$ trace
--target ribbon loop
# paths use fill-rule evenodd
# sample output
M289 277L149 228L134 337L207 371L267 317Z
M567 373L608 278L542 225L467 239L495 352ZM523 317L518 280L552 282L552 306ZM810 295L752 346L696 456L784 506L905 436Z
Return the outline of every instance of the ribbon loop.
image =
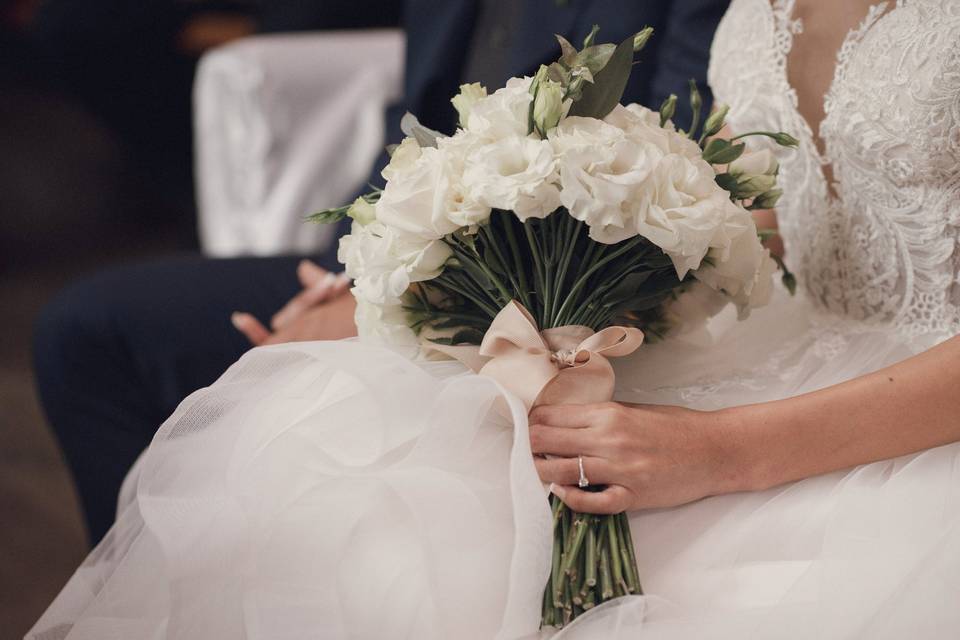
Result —
M588 327L572 325L540 331L529 311L516 301L512 301L495 316L479 347L432 345L427 348L444 353L462 362L479 374L492 377L522 400L528 409L541 404L583 404L612 400L614 386L614 371L607 358L629 355L642 345L644 335L639 329L614 325L595 333Z

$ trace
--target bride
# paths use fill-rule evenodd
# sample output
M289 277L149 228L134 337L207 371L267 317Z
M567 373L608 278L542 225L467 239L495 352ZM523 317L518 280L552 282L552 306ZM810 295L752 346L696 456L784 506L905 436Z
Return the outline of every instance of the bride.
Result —
M706 331L646 347L618 367L617 405L542 407L530 415L492 380L467 373L456 363L421 362L364 341L290 343L251 351L211 387L194 393L169 417L127 480L117 522L32 630L30 639L408 637L537 638L542 590L550 565L551 523L543 482L574 509L602 513L629 510L645 595L620 598L588 612L558 634L563 638L946 638L960 630L960 343L960 16L955 0L912 0L874 4L864 0L733 0L712 48L711 84L736 131L785 130L801 140L799 150L780 154L783 196L777 215L788 258L803 287L794 299L783 293L743 324L719 316ZM591 482L610 485L598 494L579 490L578 455ZM490 408L500 396L510 405L510 420Z

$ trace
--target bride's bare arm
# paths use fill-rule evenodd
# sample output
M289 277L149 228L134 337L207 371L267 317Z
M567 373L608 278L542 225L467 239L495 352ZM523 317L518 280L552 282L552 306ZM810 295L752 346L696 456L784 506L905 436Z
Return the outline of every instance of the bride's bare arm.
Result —
M599 405L538 407L531 414L530 436L533 452L567 457L535 460L542 480L556 484L555 492L575 510L600 513L678 505L710 495L761 489L823 473L911 453L960 440L960 336L922 353L879 371L822 390L779 401L706 412L666 406L605 404ZM574 486L579 476L576 456L583 455L586 474L592 483L611 485L601 493L584 492Z
M955 337L925 352L879 371L815 392L780 401L734 408L725 411L725 421L743 426L730 429L731 436L739 441L735 449L743 473L737 489L759 489L830 471L910 453L960 440L960 337Z

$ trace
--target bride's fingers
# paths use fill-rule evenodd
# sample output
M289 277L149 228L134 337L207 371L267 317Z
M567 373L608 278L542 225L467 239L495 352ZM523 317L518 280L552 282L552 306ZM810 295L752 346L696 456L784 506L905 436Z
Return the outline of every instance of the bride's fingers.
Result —
M563 456L594 455L600 453L600 445L593 430L557 427L540 424L531 424L529 428L529 436L532 453L537 454L550 454Z
M558 496L566 505L575 511L583 513L604 514L615 514L625 511L629 508L631 495L630 491L621 485L609 485L601 492L590 492L582 490L575 486L553 484L550 488L551 492Z
M539 475L543 482L561 485L577 485L580 477L578 458L537 458L533 458ZM584 475L590 483L599 485L608 484L616 480L613 471L605 460L599 458L583 457Z
M542 405L533 409L529 415L529 422L557 427L572 428L580 428L588 426L590 422L591 410L597 405Z

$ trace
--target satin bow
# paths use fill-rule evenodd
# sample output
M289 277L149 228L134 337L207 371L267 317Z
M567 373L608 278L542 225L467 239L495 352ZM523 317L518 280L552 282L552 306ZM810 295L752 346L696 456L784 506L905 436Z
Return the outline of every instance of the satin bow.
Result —
M638 328L612 326L596 332L585 326L571 325L540 331L529 311L516 301L511 301L494 319L479 346L450 346L431 344L429 348L442 352L462 362L479 374L492 377L523 401L528 410L540 404L582 404L609 401L613 396L615 375L608 358L626 356L641 346L644 336Z

